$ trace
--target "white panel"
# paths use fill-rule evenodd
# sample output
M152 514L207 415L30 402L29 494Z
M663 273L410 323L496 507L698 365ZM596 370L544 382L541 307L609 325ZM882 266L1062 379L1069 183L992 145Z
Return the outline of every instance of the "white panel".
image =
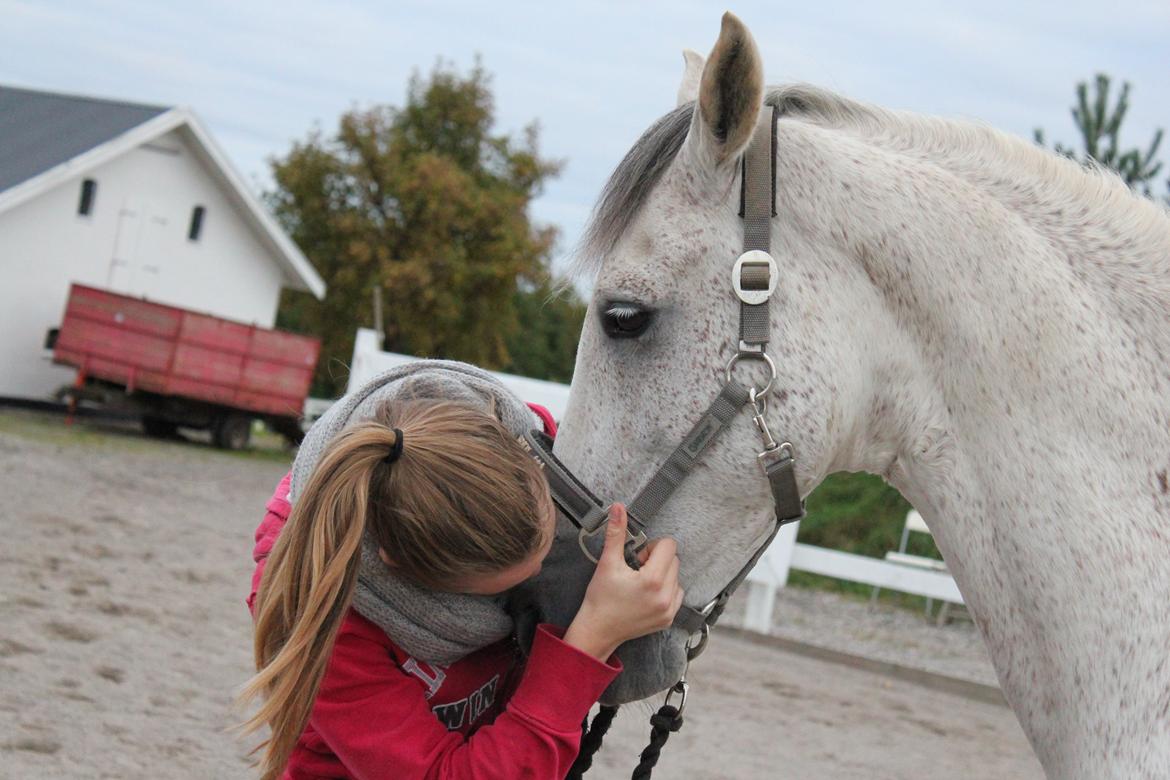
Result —
M756 633L771 634L776 592L776 588L770 584L749 579L744 585L747 590L747 601L743 621L743 627Z
M782 526L768 548L762 555L749 575L754 581L770 583L773 588L786 587L788 575L799 529L799 521Z
M802 544L795 544L791 562L792 568L831 577L905 592L955 603L963 603L962 597L953 579L947 574L920 569L887 562L883 560Z
M347 392L352 392L380 374L397 367L415 361L420 358L394 353L384 352L379 349L377 333L370 329L359 329L357 332L347 388ZM496 372L490 372L524 401L547 407L557 421L563 417L569 394L569 386L562 384Z
M916 510L912 509L907 514L905 522L905 528L912 531L930 534L930 530L922 516Z

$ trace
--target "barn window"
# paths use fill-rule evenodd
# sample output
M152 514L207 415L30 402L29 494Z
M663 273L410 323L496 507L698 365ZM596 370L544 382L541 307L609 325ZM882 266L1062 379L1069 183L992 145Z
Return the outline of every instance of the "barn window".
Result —
M201 232L205 211L204 206L196 206L193 210L190 223L188 238L192 241L198 240Z
M79 215L86 216L90 215L92 211L96 192L96 182L91 179L85 179L82 183L80 199L78 210Z

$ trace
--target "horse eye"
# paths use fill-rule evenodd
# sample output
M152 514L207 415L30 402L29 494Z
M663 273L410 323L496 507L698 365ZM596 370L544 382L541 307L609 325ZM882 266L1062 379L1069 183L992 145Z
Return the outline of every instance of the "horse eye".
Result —
M635 303L627 302L611 302L601 314L603 328L607 336L617 339L626 338L637 338L645 332L653 320L653 311L646 309Z

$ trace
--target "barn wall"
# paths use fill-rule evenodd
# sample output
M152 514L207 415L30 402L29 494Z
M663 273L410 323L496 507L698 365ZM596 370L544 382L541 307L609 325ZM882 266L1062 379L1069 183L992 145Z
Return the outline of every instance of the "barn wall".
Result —
M46 330L59 324L71 282L78 282L271 328L284 278L277 261L241 217L225 191L196 155L184 129L178 129L127 153L1 214L0 222L0 396L44 398L73 377L72 370L51 366L42 348ZM93 211L88 217L77 214L82 182L87 177L98 182ZM206 208L199 240L187 239L192 211L197 204Z

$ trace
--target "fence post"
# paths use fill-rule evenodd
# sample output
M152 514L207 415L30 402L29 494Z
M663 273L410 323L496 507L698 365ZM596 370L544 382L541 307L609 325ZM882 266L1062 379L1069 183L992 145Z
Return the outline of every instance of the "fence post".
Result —
M743 621L744 628L751 631L762 634L770 634L775 601L776 587L770 582L763 580L750 580L746 582L747 592L747 601Z
M775 603L776 590L786 586L799 523L786 524L779 531L767 550L762 556L747 581L747 600L743 624L746 629L763 634L770 634Z

